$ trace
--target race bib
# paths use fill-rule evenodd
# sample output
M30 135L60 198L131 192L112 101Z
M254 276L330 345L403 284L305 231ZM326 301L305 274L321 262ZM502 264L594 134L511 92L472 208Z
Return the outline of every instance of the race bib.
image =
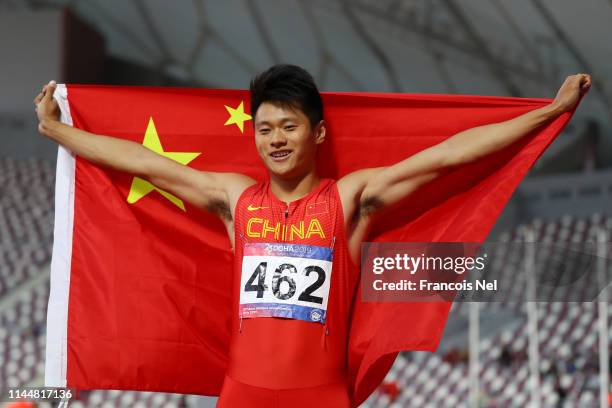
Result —
M326 247L284 243L246 243L244 247L241 276L240 311L241 318L280 317L315 322L325 323L332 267L332 249Z

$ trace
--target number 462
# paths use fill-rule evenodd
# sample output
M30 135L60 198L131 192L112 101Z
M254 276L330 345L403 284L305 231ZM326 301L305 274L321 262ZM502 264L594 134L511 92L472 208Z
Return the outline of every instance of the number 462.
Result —
M296 291L296 284L291 274L297 274L297 270L295 266L287 263L283 263L276 268L272 280L272 292L275 297L281 300L287 300L293 297ZM322 297L312 295L313 292L324 284L326 276L325 272L320 266L312 265L305 268L304 272L305 276L309 276L312 272L317 273L317 279L299 295L298 300L320 304L324 303ZM257 292L257 298L263 298L264 293L268 288L265 283L265 279L267 267L267 262L261 262L255 269L247 281L244 288L245 292ZM289 289L286 293L281 293L280 286L282 282L287 282ZM282 276L286 270L290 274Z

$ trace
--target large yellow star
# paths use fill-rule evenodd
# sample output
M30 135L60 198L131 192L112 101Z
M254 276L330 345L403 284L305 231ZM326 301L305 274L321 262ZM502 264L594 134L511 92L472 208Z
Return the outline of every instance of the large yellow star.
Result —
M224 125L226 126L234 124L240 129L241 133L243 133L244 126L244 122L253 119L250 115L244 112L243 100L242 100L236 109L232 108L226 105L224 105L230 116L227 120Z
M153 118L150 118L144 138L143 145L156 153L182 164L186 165L202 153L184 152L165 152L160 142L154 123ZM158 188L148 181L138 177L134 177L131 186L129 194L127 198L128 203L133 204L152 191L156 190L162 195L184 211L186 211L182 200L175 196L163 190Z

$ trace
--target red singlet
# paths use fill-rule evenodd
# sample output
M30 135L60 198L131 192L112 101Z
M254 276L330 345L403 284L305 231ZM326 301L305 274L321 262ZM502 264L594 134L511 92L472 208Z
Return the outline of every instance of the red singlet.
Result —
M237 203L235 215L234 314L229 366L227 374L232 380L232 387L224 386L219 403L224 400L224 391L241 383L259 389L282 390L315 387L346 382L346 356L349 313L359 273L349 256L345 235L343 213L335 180L323 179L317 187L303 198L287 203L281 201L271 193L269 181L251 186L244 191ZM289 313L282 317L263 317L275 313ZM344 397L348 406L346 389ZM331 258L325 258L331 252Z

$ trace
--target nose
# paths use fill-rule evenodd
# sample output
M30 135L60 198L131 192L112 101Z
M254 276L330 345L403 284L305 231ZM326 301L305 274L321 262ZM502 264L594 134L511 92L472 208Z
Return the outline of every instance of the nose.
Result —
M270 140L270 143L272 147L277 148L281 147L285 145L287 141L285 136L281 130L277 129L272 132L272 136Z

